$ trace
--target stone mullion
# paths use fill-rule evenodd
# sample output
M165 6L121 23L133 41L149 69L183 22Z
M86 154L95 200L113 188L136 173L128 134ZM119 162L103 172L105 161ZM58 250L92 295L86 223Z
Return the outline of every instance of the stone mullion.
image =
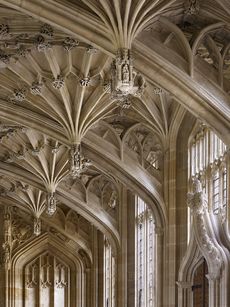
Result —
M104 235L100 232L98 230L98 306L104 306L104 298L105 294L104 291Z
M71 282L70 284L71 274L69 266L67 272L68 276L67 274L67 286L65 288L65 306L66 306L70 307L72 303L73 299L73 297L71 297L71 288L70 286Z
M88 304L93 307L98 307L98 255L98 231L92 224L92 244L93 260L91 276L91 289L92 293L91 298L91 304Z
M159 227L155 227L154 249L154 271L153 271L155 276L154 279L155 284L154 287L155 288L154 295L154 299L155 305L153 306L159 307L163 306L162 298L162 294L163 282L162 274L163 262L163 247L164 243L163 228Z
M6 307L6 290L7 288L5 283L6 281L6 274L5 267L3 263L3 248L2 246L4 242L4 208L1 204L0 211L0 254L1 258L0 273L0 307Z
M120 213L119 211L120 217L119 219L120 223L119 228L120 232L121 244L121 248L118 252L117 271L117 306L120 307L127 307L127 218L129 218L127 214L127 189L124 187L122 187L121 200Z
M42 290L41 283L41 255L39 258L38 264L39 262L38 269L38 304L36 301L36 305L38 305L35 307L40 307L41 299L41 291L42 293L41 288Z
M50 292L51 306L49 307L54 307L55 303L55 280L56 276L55 275L56 271L55 273L56 267L56 261L55 256L52 260L53 264L52 262L52 269L50 269L49 273L50 271L52 275L51 279L52 277L52 284L50 288Z
M148 276L147 272L148 260L148 224L147 219L146 212L145 210L143 217L143 243L144 241L143 248L143 279L144 287L143 291L144 301L144 306L142 307L147 307L147 301L148 289L147 284Z
M229 207L230 201L230 150L227 151L226 161L227 177L227 225L226 229L228 230L228 235L230 232L230 211Z
M84 296L85 300L85 306L88 307L93 307L94 305L92 304L93 300L92 301L93 295L92 297L91 278L91 269L89 268L85 268L85 279L86 277L85 286Z
M116 305L116 258L113 254L112 257L112 305L110 306L115 307Z
M152 256L153 260L151 264L152 266L155 260L155 255L152 255L150 253L150 231L151 231L150 227L150 223L153 223L152 219L151 221L149 220L153 218L151 217L151 213L149 209L147 209L145 213L145 239L145 276L145 286L146 290L145 299L145 303L146 307L150 306L149 305L150 291L149 285L150 283L150 275L149 277L150 271L150 257ZM156 247L155 243L154 232L152 234L152 242L151 242L154 252L156 251ZM154 271L156 267L154 264Z
M127 223L129 231L128 230L127 237L128 241L127 260L127 305L128 307L135 306L136 291L135 286L136 269L135 260L135 229L136 225L135 220L135 196L132 192L128 192L128 215L127 213L128 218Z
M176 300L176 290L175 286L176 278L176 227L177 229L176 220L176 210L175 206L176 194L176 152L173 143L169 151L166 155L165 160L165 166L168 170L167 178L165 176L165 187L167 195L165 202L168 200L168 224L166 238L165 237L166 243L166 256L164 270L165 271L164 278L164 285L163 289L164 293L163 295L164 299L163 304L168 307L174 307Z
M110 278L109 293L109 307L112 307L112 255L111 246L109 246L109 274Z

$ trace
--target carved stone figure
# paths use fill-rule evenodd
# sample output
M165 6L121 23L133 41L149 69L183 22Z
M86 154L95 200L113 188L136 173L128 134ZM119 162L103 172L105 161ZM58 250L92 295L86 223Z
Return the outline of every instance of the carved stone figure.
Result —
M112 191L111 195L109 199L108 206L113 209L116 207L117 203L117 195L116 191Z
M73 145L70 151L70 173L72 177L80 177L84 171L86 171L89 166L91 165L91 161L88 159L84 158L81 153L81 148L79 144L75 144L77 145Z
M50 192L49 194L48 192L47 199L47 214L51 216L56 212L56 200L54 192Z
M121 49L117 51L117 56L112 65L111 70L111 98L119 101L122 106L127 105L122 102L126 101L129 96L133 95L138 97L142 95L145 85L144 79L138 74L133 71L133 60L131 56L130 50L126 49ZM107 85L106 90L110 88ZM129 103L130 105L130 98Z
M5 266L5 267L8 271L10 269L11 255L11 250L10 246L8 242L5 242L5 244L4 242L2 246L3 250L2 261Z
M41 234L41 220L38 218L34 218L34 234L37 236Z
M128 64L124 64L122 68L122 81L126 83L129 82L129 68Z

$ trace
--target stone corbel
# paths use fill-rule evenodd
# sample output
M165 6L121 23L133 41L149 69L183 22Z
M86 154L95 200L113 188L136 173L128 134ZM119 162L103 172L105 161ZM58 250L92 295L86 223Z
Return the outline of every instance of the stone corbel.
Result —
M221 253L218 245L215 240L214 234L212 230L212 222L209 215L207 206L207 202L204 195L202 191L202 187L200 182L196 177L193 182L193 192L188 194L188 204L192 211L193 217L193 224L195 239L201 252L204 256L208 264L209 271L209 275L216 279L220 277L223 261Z

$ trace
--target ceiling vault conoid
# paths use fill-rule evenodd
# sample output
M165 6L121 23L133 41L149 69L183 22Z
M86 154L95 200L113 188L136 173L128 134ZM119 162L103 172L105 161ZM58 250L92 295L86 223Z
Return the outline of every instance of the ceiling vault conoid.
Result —
M168 14L167 12L179 10L179 16L183 16L181 12L192 16L190 19L186 17L189 21L194 19L199 14L203 17L211 19L204 22L213 23L213 20L220 20L224 22L228 22L227 13L223 11L223 7L228 11L228 5L223 1L219 0L220 6L207 5L208 1L203 1L201 5L198 1L181 1L176 3L167 1L143 1L134 7L133 1L122 1L122 3L113 0L109 6L107 1L102 1L98 6L96 1L87 1L87 4L83 5L82 1L78 2L70 1L65 1L65 9L63 9L63 1L55 1L55 8L52 1L44 2L34 1L32 5L30 1L0 1L0 2L6 5L17 9L35 17L44 22L48 22L58 27L62 26L62 29L66 29L66 33L79 37L84 40L80 33L85 33L84 37L90 38L90 42L101 48L105 51L107 50L111 54L116 55L117 50L125 42L127 48L130 48L132 42L136 35L146 27L156 21L159 15ZM204 111L202 114L209 112L209 106L213 104L217 107L217 103L212 101L210 96L207 105L203 104ZM158 82L158 69L153 72L152 81ZM213 110L215 116L221 115L221 119L224 115L224 110ZM115 39L117 36L111 32L116 33L121 33L123 29L126 34L123 34L122 39ZM134 64L141 73L145 66L143 63L140 65ZM196 105L198 99L202 103L204 98L198 96L192 104ZM187 103L187 99L184 99L184 106L190 110L191 104ZM215 122L207 119L207 123L215 128ZM166 82L164 88L170 91L167 85L171 82ZM194 11L193 6L199 6L199 10ZM221 101L229 101L224 97L220 97ZM178 85L175 93L180 93ZM192 11L192 14L188 14L190 6ZM226 129L226 124L227 123L223 123L223 128ZM101 39L107 35L107 40ZM59 25L54 23L59 20ZM198 86L199 81L194 83ZM133 35L128 36L132 31ZM145 53L143 48L141 53ZM213 89L218 92L218 88ZM179 78L175 75L175 79ZM193 110L197 110L196 106ZM144 16L144 13L149 13ZM97 27L94 26L97 22Z
M138 1L126 0L62 0L58 1L0 0L0 163L2 176L0 180L1 196L7 195L8 202L15 202L33 215L35 235L40 234L45 226L45 211L54 219L69 206L110 236L115 248L120 245L118 215L122 186L134 187L151 205L157 212L159 223L163 225L167 219L164 197L164 159L177 135L187 110L210 126L222 136L226 143L230 145L230 113L229 104L230 82L230 51L229 4L224 0L217 0L215 6L208 0L201 1L195 0L142 0Z

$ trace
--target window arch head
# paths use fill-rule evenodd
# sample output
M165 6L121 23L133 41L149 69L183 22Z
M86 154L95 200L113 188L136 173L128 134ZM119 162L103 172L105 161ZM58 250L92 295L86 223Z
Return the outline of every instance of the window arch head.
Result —
M228 179L229 159L227 153L227 146L216 133L203 124L196 128L191 137L189 144L189 179L190 187L194 178L197 178L201 181L203 189L208 201L209 210L212 210L215 215L221 213L226 219L226 211L228 199L227 183Z

